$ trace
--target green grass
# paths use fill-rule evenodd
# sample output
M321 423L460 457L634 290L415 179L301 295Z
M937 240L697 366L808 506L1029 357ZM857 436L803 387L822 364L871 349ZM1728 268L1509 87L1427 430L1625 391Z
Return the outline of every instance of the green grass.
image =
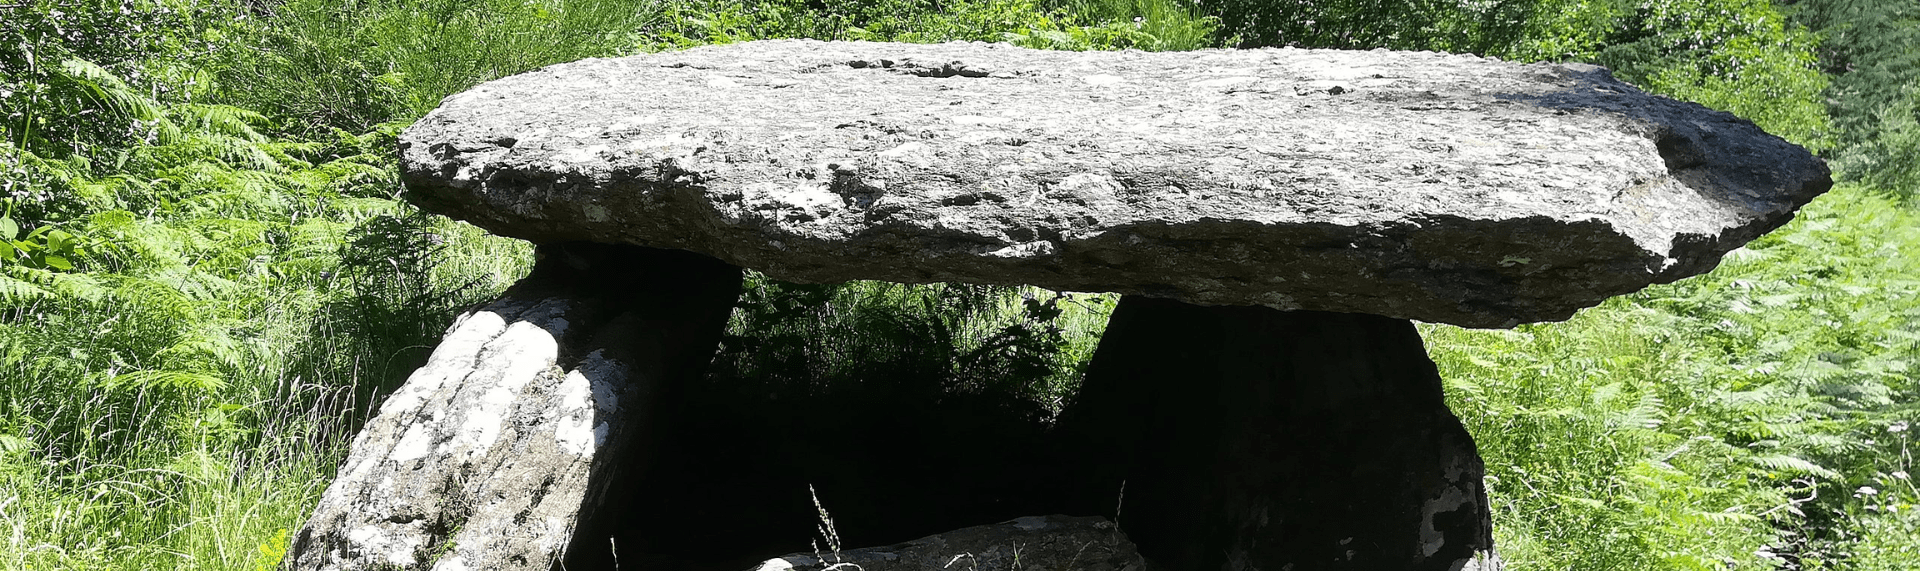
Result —
M271 17L252 20L240 32L239 47L218 60L221 78L242 105L307 125L324 125L360 132L382 122L415 118L436 107L441 99L481 82L552 64L617 53L636 43L635 31L658 18L661 3L612 0L289 0L270 5Z

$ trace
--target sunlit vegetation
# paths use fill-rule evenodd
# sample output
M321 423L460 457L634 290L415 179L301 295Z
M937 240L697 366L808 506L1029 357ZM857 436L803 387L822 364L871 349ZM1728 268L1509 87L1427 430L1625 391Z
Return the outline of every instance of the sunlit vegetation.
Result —
M1523 60L1596 61L1649 90L1731 111L1831 157L1849 183L1810 206L1795 223L1731 255L1716 272L1611 301L1567 321L1493 332L1423 325L1455 407L1483 447L1503 554L1514 569L1909 569L1920 556L1920 490L1913 484L1920 318L1920 215L1909 201L1920 186L1920 86L1914 51L1920 8L1914 1L1803 0L1784 7L1761 0L1220 1L1132 0L21 0L0 3L0 569L273 569L367 413L422 360L458 311L491 297L527 270L529 247L417 211L399 199L392 136L447 96L486 80L569 60L781 37L906 41L1002 41L1035 48L1081 50L1282 46L1445 50ZM801 286L751 278L714 373L774 391L835 392L875 378L1008 401L1044 417L1070 400L1112 298L1009 288L872 284Z

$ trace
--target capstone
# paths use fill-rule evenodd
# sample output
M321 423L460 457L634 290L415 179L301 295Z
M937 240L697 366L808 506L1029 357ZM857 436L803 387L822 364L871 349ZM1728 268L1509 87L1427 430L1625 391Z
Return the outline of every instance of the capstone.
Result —
M1828 169L1810 153L1729 114L1641 92L1598 67L1576 64L1517 64L1470 56L1416 52L1273 49L1154 53L1050 52L977 42L924 45L795 40L754 42L558 65L488 83L450 98L401 136L405 183L412 202L505 235L543 243L576 240L691 250L791 281L971 282L1138 294L1195 303L1363 313L1479 327L1563 319L1608 297L1710 270L1724 253L1790 220L1792 211L1831 186Z

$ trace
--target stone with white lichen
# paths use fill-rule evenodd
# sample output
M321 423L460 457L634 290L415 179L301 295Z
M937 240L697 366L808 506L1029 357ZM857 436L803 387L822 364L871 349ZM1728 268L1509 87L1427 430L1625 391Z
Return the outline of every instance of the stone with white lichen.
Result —
M608 496L625 493L612 487L634 458L645 458L638 435L648 429L663 387L700 376L739 290L740 269L701 256L625 246L544 246L534 272L498 300L460 316L427 361L366 422L344 462L289 547L285 568L306 571L385 569L543 571L556 568Z
M1559 319L1613 296L1710 270L1724 253L1778 226L1831 184L1824 162L1728 113L1643 93L1593 65L1520 64L1441 53L1272 49L1178 53L1034 51L1006 45L764 41L559 65L487 83L449 99L401 135L408 200L502 234L542 242L581 240L691 250L788 280L1000 283L1150 295L1205 305L1245 305L1362 313L1483 327Z

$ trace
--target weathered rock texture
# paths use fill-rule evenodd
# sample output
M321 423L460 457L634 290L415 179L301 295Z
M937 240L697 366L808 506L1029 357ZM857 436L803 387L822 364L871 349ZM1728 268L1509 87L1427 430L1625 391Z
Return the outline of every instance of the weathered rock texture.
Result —
M1028 516L998 524L969 527L891 546L812 554L792 554L764 561L753 571L827 571L831 569L858 569L862 571L1145 571L1149 568L1124 533L1104 517Z
M1725 252L1786 222L1796 208L1831 186L1826 166L1812 155L1728 114L1643 93L1591 65L1510 63L1446 54L1275 49L1173 53L1049 52L986 44L921 45L769 41L565 64L488 83L452 98L401 136L409 200L502 234L543 242L585 240L697 251L789 281L962 281L1150 295L1193 303L1352 312L1485 327L1561 319L1611 296L1710 270Z
M1089 368L1080 396L1061 418L1065 455L1080 458L1082 482L1068 491L1081 494L1070 513L1112 513L1146 557L1164 569L1181 571L1252 570L1331 571L1490 571L1497 568L1481 464L1470 435L1445 406L1440 379L1412 322L1378 316L1246 307L1202 307L1171 300L1127 296L1118 304Z
M711 355L739 289L740 269L702 256L627 246L565 244L543 246L533 274L512 288L503 299L459 318L427 363L387 400L354 442L348 459L289 548L288 568L304 570L427 569L431 570L548 570L564 555L577 529L591 521L620 475L642 468L653 411L676 384L698 377Z

